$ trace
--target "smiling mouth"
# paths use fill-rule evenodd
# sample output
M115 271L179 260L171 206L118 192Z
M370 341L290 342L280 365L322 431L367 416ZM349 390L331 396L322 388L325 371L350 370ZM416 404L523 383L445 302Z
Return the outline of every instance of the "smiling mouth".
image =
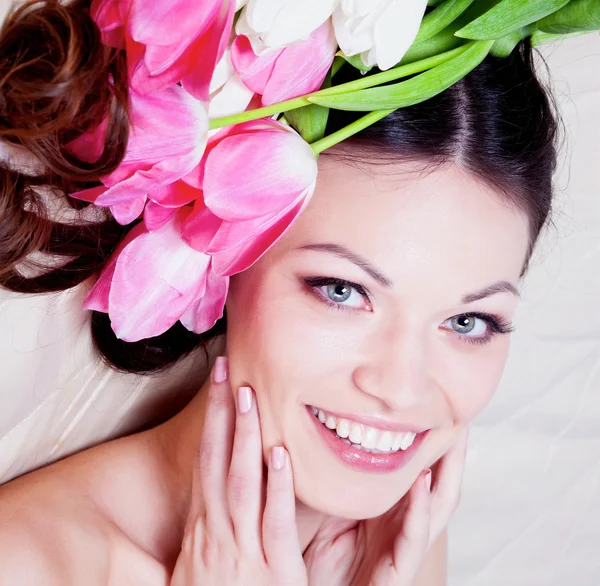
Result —
M380 429L333 415L314 407L305 405L307 415L312 421L317 434L333 454L344 464L361 472L374 473L389 473L405 466L410 462L428 435L431 429L420 432L400 432Z
M405 451L412 446L417 434L413 432L395 432L380 429L337 417L322 410L311 406L311 410L316 419L339 439L347 445L368 453L383 454L391 454L401 451Z

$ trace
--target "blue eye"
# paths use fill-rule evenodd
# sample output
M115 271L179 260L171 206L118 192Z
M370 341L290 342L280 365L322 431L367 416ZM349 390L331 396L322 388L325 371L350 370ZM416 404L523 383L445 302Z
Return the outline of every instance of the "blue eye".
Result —
M507 334L515 330L510 322L499 316L485 313L473 312L474 313L460 314L449 319L443 324L449 324L448 328L457 333L461 339L467 342L472 343L484 344L488 342L497 334Z
M361 285L340 279L328 277L305 278L306 285L319 292L317 293L325 302L331 306L341 310L350 309L365 309L371 312L370 300L369 296Z

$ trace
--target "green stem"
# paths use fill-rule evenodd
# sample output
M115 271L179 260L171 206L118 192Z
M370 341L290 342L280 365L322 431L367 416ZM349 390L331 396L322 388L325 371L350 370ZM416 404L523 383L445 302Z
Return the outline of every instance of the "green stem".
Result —
M360 79L317 91L312 93L279 103L229 116L217 118L210 120L209 128L214 129L271 116L283 112L311 105L309 98L351 92L369 88L393 81L397 79L425 71L443 63L466 51L467 46L461 46L443 53L404 65L376 74L367 76Z
M390 110L379 110L371 112L343 128L315 142L310 145L315 155L317 155L364 129L393 112L394 108Z

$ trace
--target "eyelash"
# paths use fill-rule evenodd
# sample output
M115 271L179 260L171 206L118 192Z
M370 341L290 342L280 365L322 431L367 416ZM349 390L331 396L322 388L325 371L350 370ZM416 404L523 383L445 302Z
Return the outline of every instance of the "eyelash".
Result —
M448 320L458 317L473 317L483 320L489 327L485 336L476 337L459 334L453 330L460 339L468 343L477 344L488 344L495 335L505 335L515 331L515 329L511 322L500 316L492 314L479 312L470 312L453 316ZM313 291L324 286L336 285L353 288L364 297L369 304L373 302L364 287L359 284L346 280L330 277L315 277L313 278L305 278L304 281ZM353 309L334 302L318 291L317 296L330 307L340 311L347 311Z

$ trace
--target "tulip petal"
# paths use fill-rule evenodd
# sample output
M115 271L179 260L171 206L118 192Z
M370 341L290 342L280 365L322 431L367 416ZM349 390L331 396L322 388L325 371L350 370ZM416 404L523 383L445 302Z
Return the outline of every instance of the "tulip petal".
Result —
M122 225L127 225L139 218L143 211L146 203L146 199L145 195L139 195L138 197L110 206L111 213L117 222Z
M205 203L210 210L221 218L228 221L240 221L269 215L286 207L298 197L305 189L316 181L317 169L316 159L310 147L297 133L278 122L265 120L258 126L247 123L238 126L238 134L228 136L215 146L207 156L203 188ZM270 130L251 131L253 127L264 127L265 123L271 126Z
M156 336L164 332L177 322L205 284L206 275L210 262L210 257L191 249L181 238L180 227L189 211L182 209L166 225L154 232L145 232L127 245L118 257L109 295L109 313L113 329L119 338L130 342Z
M246 270L268 251L291 226L298 215L302 212L309 201L311 194L307 194L305 198L301 199L298 203L284 213L274 217L268 222L268 226L263 226L264 231L248 239L241 245L233 249L212 255L212 261L215 272L220 275L229 276Z
M90 14L100 30L102 35L102 41L108 45L118 49L125 49L125 29L126 17L129 6L129 0L94 0L91 5Z
M333 62L337 48L337 44L331 23L328 21L315 30L307 41L285 48L277 59L270 77L262 93L262 102L264 106L294 98L318 90L321 86Z
M148 198L161 206L174 208L183 206L193 201L202 196L202 192L182 181L178 181L164 186L158 185L148 193Z
M187 218L183 224L182 231L182 238L193 248L201 252L206 252L218 231L223 223L222 219L213 214L206 206L203 200L199 199L195 202L192 213Z
M204 33L212 24L224 0L170 0L166 2L162 0L132 0L128 27L128 31L134 40L145 45L172 45L177 43L182 39L190 39Z
M413 42L416 37L424 15L428 0L412 0L408 2L396 0L390 4L377 21L374 28L374 37L376 53L376 63L381 70L386 70L396 65L402 58Z
M157 230L164 226L175 214L177 212L177 208L168 208L151 201L149 201L144 210L144 224L149 232L152 232Z
M254 92L262 94L273 72L278 57L282 54L283 50L274 50L259 56L256 55L247 36L238 36L233 43L231 51L231 59L234 67L240 76L245 85Z
M245 111L254 96L254 92L246 86L237 73L234 73L230 78L215 94L211 95L208 114L210 119L227 116L243 112Z
M107 191L107 188L103 186L99 186L77 192L71 193L70 197L91 203L95 203L98 198Z
M204 293L200 298L193 302L180 319L181 323L189 330L199 334L210 330L215 324L218 319L222 317L227 297L230 281L229 277L223 277L215 274L212 269L208 271L206 283L206 289Z
M136 224L126 235L117 247L96 282L91 289L83 303L84 309L108 313L109 309L109 293L116 265L116 260L124 248L137 237L145 232L143 224Z
M188 72L181 80L183 87L198 100L208 101L210 83L213 71L225 52L233 22L235 4L229 0L224 0L221 4L221 8L218 15L210 28L193 43L187 53L187 57L190 65ZM203 66L198 68L197 56L202 54Z
M276 48L289 46L297 42L307 40L312 32L322 25L332 14L338 4L338 0L303 0L299 2L295 0L287 3L277 19L274 26L269 27L262 35L262 39L267 46ZM261 4L270 4L271 0L260 0Z

